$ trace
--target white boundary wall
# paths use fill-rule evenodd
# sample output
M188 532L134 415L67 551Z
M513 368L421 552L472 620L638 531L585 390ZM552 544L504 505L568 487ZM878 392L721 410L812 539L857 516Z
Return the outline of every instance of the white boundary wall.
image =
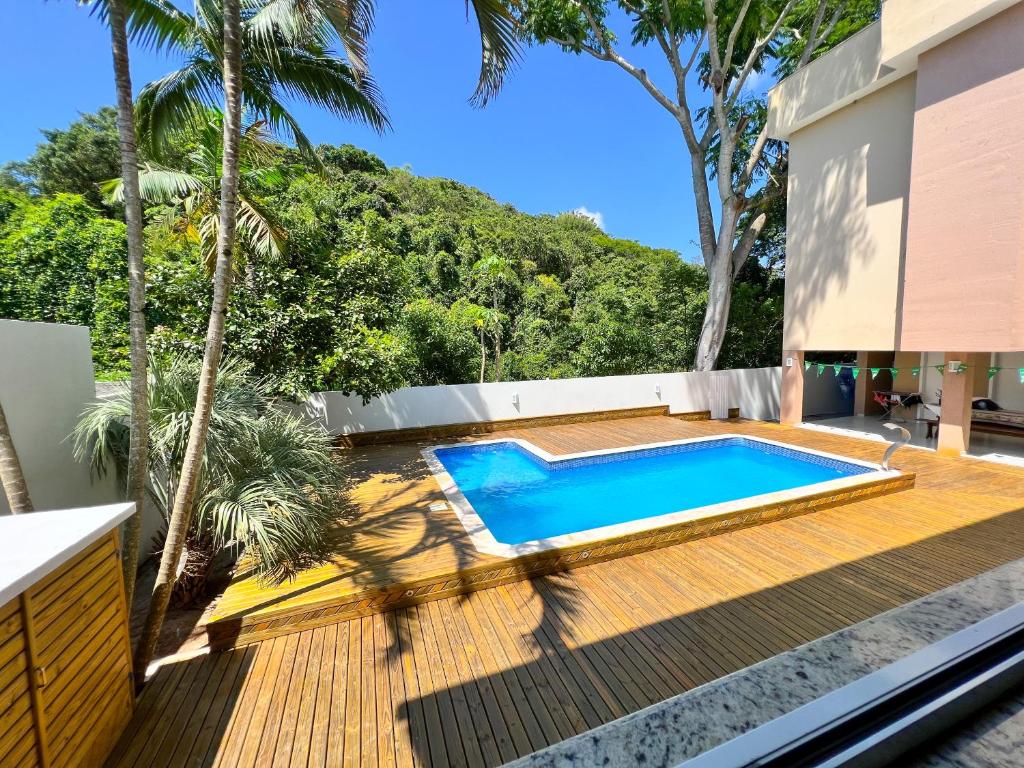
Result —
M88 327L0 319L0 396L33 503L37 510L95 506L117 501L113 472L101 479L91 478L88 465L75 461L69 436L86 404L95 399L94 380ZM0 514L10 513L6 498L0 491Z
M672 413L709 411L727 401L729 407L739 407L742 417L763 420L778 420L781 374L781 367L700 373L694 372L438 386L404 388L371 400L366 406L358 396L346 396L340 392L316 392L305 404L296 407L319 423L332 435L571 414L667 405Z

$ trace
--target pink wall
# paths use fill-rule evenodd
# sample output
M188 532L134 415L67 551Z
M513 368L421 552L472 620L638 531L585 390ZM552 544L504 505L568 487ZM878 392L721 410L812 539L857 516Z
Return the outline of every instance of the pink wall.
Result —
M1024 7L1022 3L921 55L918 68L900 348L976 351L1000 351L1024 349Z

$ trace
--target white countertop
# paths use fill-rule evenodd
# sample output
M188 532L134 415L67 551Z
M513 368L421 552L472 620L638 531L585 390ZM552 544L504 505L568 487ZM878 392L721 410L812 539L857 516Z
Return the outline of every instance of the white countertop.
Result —
M0 516L0 605L4 605L37 581L74 557L130 516L135 508L131 502L110 505Z

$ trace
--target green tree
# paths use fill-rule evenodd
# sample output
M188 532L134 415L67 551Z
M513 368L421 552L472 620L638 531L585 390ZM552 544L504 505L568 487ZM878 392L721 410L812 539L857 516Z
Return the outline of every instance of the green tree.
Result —
M493 253L489 253L474 264L471 277L474 291L490 304L490 308L478 318L481 331L481 344L483 344L483 332L486 330L493 340L495 353L494 368L494 381L501 382L503 355L502 343L504 332L504 320L502 310L508 294L518 283L517 277L508 260ZM481 374L481 384L483 381L484 367L482 363Z
M80 196L60 193L50 198L8 197L14 204L0 230L0 316L35 321L64 323L89 326L99 368L108 373L128 370L128 299L124 225L103 217Z
M216 379L223 352L224 330L235 265L234 250L237 219L243 105L274 128L287 129L301 148L310 145L281 100L284 93L320 106L341 117L359 119L381 128L388 124L371 80L359 77L348 64L330 53L327 45L332 33L344 40L352 31L350 20L306 12L323 7L317 1L301 6L272 1L259 5L247 4L244 22L240 0L197 0L195 18L185 16L171 6L161 6L160 29L171 31L176 46L186 54L185 66L143 89L137 106L141 129L157 147L172 132L199 121L206 110L216 105L216 91L223 92L223 134L216 264L213 279L213 295L195 407L150 608L134 657L134 668L145 669L155 649L195 506L195 501L214 400Z
M68 193L82 195L91 206L102 210L107 207L98 185L120 173L117 111L110 107L103 107L95 113L83 114L65 129L42 130L44 141L39 143L34 154L25 160L10 162L2 167L3 186L22 189L41 196Z
M106 17L111 35L111 45L117 106L117 128L120 165L123 188L121 198L123 204L127 235L127 251L131 380L131 410L126 477L127 498L135 504L135 511L125 526L123 566L127 605L133 606L141 535L141 517L145 500L145 486L148 469L148 356L145 321L145 301L144 224L138 172L139 161L128 44L128 19L131 6L124 0L106 0L99 7Z
M207 267L212 270L216 258L219 209L223 164L223 115L217 110L210 110L206 121L188 132L189 148L183 159L185 167L178 169L147 163L138 172L141 197L148 203L163 206L156 217L168 230L199 246ZM237 221L233 252L237 262L235 266L251 266L254 260L279 255L285 248L285 233L269 211L262 198L273 186L283 182L283 175L275 162L280 146L267 137L264 122L258 121L244 127L239 145ZM119 177L104 183L103 190L116 202L123 202L125 187Z
M715 368L725 339L734 281L766 223L765 205L785 191L786 154L783 147L768 138L765 102L745 89L752 76L779 61L780 72L795 72L838 40L877 18L879 0L693 0L670 2L663 0L511 0L507 3L521 32L532 42L555 44L567 52L585 54L621 69L660 105L678 125L687 151L702 258L708 277L708 299L693 363L698 371ZM618 15L626 15L633 45L654 46L664 55L668 78L658 83L647 68L637 65L620 42L612 21ZM693 102L694 85L700 89L701 97Z
M475 336L475 320L460 304L447 308L428 298L423 298L412 302L405 307L402 317L402 330L405 344L413 361L414 368L409 372L409 383L413 385L430 385L468 383L474 381L474 365L478 354Z

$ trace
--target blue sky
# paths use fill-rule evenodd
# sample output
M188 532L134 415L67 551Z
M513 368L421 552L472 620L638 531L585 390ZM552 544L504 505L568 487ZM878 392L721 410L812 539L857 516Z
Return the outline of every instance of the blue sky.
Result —
M382 0L373 39L371 64L388 104L394 130L383 136L309 108L296 109L307 132L315 142L353 143L379 154L389 165L404 166L421 175L447 176L480 188L500 200L532 213L565 211L582 207L597 214L609 234L680 251L687 259L697 257L695 222L686 155L677 125L638 84L614 65L568 54L549 46L530 49L500 95L486 109L475 109L466 102L475 84L479 52L475 24L466 20L464 0ZM107 30L70 0L19 0L8 7L6 41L0 52L0 90L9 106L0 140L0 162L24 157L34 149L41 128L62 127L82 113L114 101ZM173 68L173 61L134 49L132 65L136 88ZM630 55L656 76L665 72L656 52L639 50Z

